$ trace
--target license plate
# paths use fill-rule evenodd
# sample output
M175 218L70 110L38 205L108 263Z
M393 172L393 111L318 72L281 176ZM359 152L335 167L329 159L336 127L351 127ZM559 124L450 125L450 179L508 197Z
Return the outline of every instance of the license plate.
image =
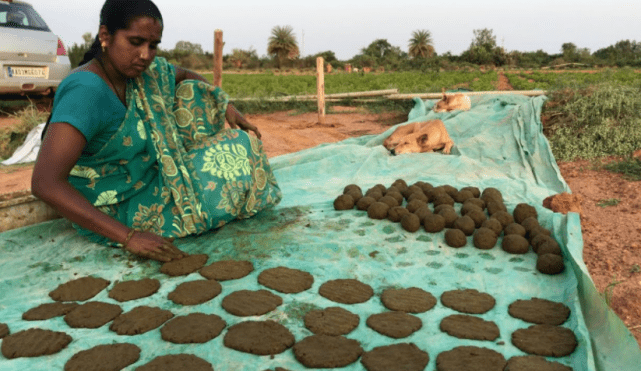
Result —
M45 68L37 67L15 67L7 66L8 77L16 77L37 78L47 78Z

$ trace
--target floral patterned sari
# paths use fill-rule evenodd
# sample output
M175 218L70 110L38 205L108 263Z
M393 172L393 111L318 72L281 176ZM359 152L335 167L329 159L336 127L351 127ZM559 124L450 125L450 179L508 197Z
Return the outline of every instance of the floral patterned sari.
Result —
M127 113L119 129L97 154L81 158L70 174L69 181L103 212L137 230L148 231L167 237L182 237L220 227L231 220L251 217L259 211L276 205L281 199L281 193L259 140L243 131L225 128L225 114L229 98L220 88L195 80L186 80L175 86L175 70L162 58L156 58L150 67L138 78L129 82L127 88ZM109 240L92 232L75 226L81 234L96 242L112 244Z

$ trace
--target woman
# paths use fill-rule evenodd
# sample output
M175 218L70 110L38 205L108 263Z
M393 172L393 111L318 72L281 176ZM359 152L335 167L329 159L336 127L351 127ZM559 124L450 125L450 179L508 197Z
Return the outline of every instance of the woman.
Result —
M185 255L172 244L173 239L217 228L234 219L250 217L263 209L276 205L282 197L259 140L243 131L224 128L225 118L233 125L260 133L229 104L227 93L210 85L200 75L171 65L155 55L163 32L162 17L157 7L149 0L107 0L101 10L99 32L93 45L81 64L59 85L32 178L32 192L74 223L80 234L96 242L122 246L133 254L161 261L179 259Z

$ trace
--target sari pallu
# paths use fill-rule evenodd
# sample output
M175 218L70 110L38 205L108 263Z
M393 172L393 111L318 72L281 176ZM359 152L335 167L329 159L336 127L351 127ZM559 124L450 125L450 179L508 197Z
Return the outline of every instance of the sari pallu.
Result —
M82 157L72 171L68 180L97 208L125 224L140 231L148 231L167 237L182 237L220 227L231 220L251 217L261 210L277 205L282 196L259 139L241 130L225 128L225 113L229 98L220 88L195 80L186 80L175 86L175 70L162 58L156 58L148 70L135 80L129 81L127 89L127 113L120 128L98 153L90 157ZM115 244L107 239L90 231L75 226L81 234L98 243Z

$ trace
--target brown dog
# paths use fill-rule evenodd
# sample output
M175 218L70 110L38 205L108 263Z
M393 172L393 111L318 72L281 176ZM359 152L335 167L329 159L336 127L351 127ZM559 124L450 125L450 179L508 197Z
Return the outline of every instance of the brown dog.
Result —
M443 122L437 119L424 122L418 122L413 124L409 124L398 128L384 141L383 145L394 154L431 152L437 149L443 149L443 153L449 154L454 143L447 132Z
M443 112L449 112L455 110L461 110L466 111L471 108L471 102L469 97L463 94L459 93L458 94L446 95L443 88L443 95L442 99L436 102L433 108L434 111L438 113Z

